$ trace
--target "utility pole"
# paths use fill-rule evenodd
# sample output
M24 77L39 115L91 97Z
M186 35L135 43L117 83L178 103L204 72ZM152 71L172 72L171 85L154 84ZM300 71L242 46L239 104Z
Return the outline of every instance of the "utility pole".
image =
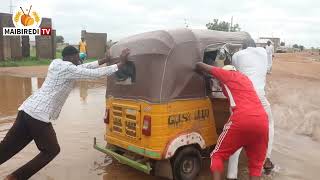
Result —
M229 27L229 32L232 31L233 19L233 15L231 18L230 29Z

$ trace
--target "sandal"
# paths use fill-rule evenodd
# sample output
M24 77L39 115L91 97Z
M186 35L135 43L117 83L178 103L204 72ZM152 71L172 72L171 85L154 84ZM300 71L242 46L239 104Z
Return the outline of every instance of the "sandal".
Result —
M267 158L264 164L264 168L263 166L265 174L268 175L271 173L275 166L271 161L269 158Z

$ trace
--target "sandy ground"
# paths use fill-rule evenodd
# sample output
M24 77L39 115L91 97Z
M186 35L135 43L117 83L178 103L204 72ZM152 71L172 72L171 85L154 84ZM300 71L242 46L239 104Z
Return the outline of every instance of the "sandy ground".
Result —
M320 166L320 86L320 62L314 61L320 59L320 55L313 55L309 53L299 53L295 54L276 54L272 74L268 75L267 82L267 95L271 103L275 122L275 138L272 158L278 167L271 176L264 176L263 180L310 180L319 179L318 173ZM104 125L101 119L103 115L105 87L94 83L80 83L71 93L61 113L59 120L54 124L62 150L58 157L31 179L37 180L48 179L85 179L124 180L128 179L135 180L159 180L162 178L152 177L144 174L126 166L119 164L108 157L92 149L92 139L95 135L103 144ZM21 93L17 87L25 82L29 82L30 78L14 80L17 84L12 86L5 84L0 87L1 94L0 111L0 139L2 139L14 120L17 107L31 93L31 89L17 98L17 94ZM0 167L0 179L34 157L38 152L35 145L31 143L19 154ZM0 75L10 75L30 77L45 77L47 66L38 67L26 67L0 68ZM212 179L208 170L209 161L205 161L205 167L197 180L207 180ZM240 163L239 179L247 180L247 171L244 158ZM13 81L7 78L4 83ZM44 81L38 79L38 83Z

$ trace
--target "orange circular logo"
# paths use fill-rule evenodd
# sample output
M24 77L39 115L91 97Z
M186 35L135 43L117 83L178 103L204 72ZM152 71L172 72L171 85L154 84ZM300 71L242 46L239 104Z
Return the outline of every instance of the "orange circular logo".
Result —
M14 11L12 19L15 26L15 27L20 28L37 28L40 26L42 18L36 10L36 8L31 4L25 4L21 6Z

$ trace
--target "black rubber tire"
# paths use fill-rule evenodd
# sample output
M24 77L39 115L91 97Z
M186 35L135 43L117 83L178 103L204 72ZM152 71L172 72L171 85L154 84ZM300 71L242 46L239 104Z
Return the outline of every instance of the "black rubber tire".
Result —
M189 147L185 147L176 154L173 160L172 164L174 180L193 180L198 176L201 169L202 162L201 155L199 151L199 150L192 146L187 146ZM191 167L185 167L188 166L191 165ZM188 172L185 171L190 171Z

